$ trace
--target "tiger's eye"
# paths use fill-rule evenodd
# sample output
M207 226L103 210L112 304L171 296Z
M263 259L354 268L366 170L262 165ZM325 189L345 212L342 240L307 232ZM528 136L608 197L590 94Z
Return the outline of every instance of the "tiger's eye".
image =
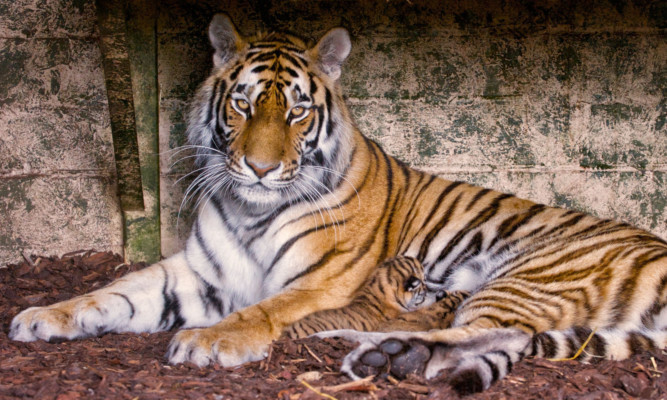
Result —
M249 110L250 109L250 105L246 100L242 99L237 99L236 101L235 99L236 105L237 107L244 112Z
M292 107L291 113L292 117L299 117L303 115L305 111L305 108L301 106L297 106L293 108Z

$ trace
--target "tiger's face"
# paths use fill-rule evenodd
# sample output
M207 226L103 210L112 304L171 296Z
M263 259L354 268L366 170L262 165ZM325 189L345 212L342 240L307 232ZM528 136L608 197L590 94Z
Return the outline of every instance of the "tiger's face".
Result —
M341 129L342 113L346 112L336 82L340 74L340 66L349 53L350 47L349 37L344 29L335 29L326 34L314 48L308 50L300 39L287 35L271 34L249 43L240 37L226 16L216 15L209 29L209 36L215 49L213 74L203 85L195 102L190 122L189 140L198 147L198 163L204 177L199 181L209 187L207 191L229 193L247 204L274 205L301 198L315 200L330 190L336 179L344 155L340 151L345 140L344 133L349 129Z

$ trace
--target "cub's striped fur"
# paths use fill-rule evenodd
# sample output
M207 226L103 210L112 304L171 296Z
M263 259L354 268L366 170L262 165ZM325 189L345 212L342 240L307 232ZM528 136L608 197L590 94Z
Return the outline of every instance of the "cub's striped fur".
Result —
M190 148L195 149L198 175L187 195L199 195L197 218L184 251L92 293L53 305L26 309L12 320L9 336L16 341L71 339L109 332L140 332L187 328L176 333L168 350L169 362L218 363L229 366L264 357L272 340L280 337L285 328L313 312L346 306L381 262L401 254L421 261L427 285L450 291L468 290L471 294L456 311L452 327L426 332L336 332L358 338L362 344L344 360L343 369L354 377L381 364L395 373L418 372L429 378L444 373L460 392L481 390L505 375L512 365L527 355L568 356L587 333L596 330L589 350L609 358L621 358L645 348L664 348L667 319L667 243L658 237L624 223L599 219L576 211L553 208L509 195L416 171L386 154L378 145L361 134L350 119L338 80L352 44L345 29L331 29L313 47L290 35L272 34L253 39L242 39L226 16L216 15L208 31L214 50L212 74L197 91L188 123Z
M302 338L321 331L341 329L352 329L360 331L386 331L399 330L424 331L432 329L442 329L448 327L453 319L454 311L468 294L464 292L449 293L429 291L425 284L423 266L416 258L399 256L383 262L373 273L347 306L336 309L319 311L305 317L287 328L284 334L292 338Z

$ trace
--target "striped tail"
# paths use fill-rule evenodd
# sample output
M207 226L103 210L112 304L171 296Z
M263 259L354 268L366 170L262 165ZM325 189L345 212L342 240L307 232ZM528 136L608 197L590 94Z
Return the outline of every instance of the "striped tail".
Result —
M579 327L556 331L548 331L533 335L514 328L499 328L484 330L470 330L465 327L418 333L403 332L371 333L348 331L327 332L319 337L331 337L336 336L359 342L360 346L344 358L341 370L355 380L370 375L389 372L400 379L410 374L422 375L428 379L444 375L455 391L462 395L483 391L512 371L513 365L526 357L543 357L551 359L575 359L585 361L595 358L623 359L633 354L648 350L658 350L667 346L667 330L649 329L622 330L617 328L594 331L589 328Z
M537 334L533 336L530 344L522 351L515 353L497 346L495 350L476 355L471 354L459 360L458 364L450 376L449 383L459 394L463 395L486 390L495 382L501 379L510 372L514 363L526 357L537 357L555 360L577 360L585 362L598 358L620 360L644 351L656 351L667 347L667 331L663 330L638 329L629 331L616 328L596 331L585 327L574 327L569 329L548 331Z

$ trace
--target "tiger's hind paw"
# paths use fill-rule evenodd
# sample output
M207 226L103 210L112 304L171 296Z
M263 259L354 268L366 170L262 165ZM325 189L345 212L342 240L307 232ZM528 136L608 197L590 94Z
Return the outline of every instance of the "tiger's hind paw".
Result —
M444 374L448 382L458 394L468 394L484 390L510 372L513 364L523 358L531 342L531 335L515 329L492 329L477 332L473 337L461 338L453 334L447 335L448 330L442 331L438 334L398 332L357 335L361 344L344 358L341 370L353 379L359 379L371 375L379 375L390 373L401 380L409 374L416 374L431 379Z
M341 370L353 379L359 379L371 375L380 375L388 373L399 379L403 379L409 374L423 375L429 377L427 373L427 367L435 349L435 344L418 339L411 339L403 340L393 337L377 343L362 342L360 346L345 357Z

